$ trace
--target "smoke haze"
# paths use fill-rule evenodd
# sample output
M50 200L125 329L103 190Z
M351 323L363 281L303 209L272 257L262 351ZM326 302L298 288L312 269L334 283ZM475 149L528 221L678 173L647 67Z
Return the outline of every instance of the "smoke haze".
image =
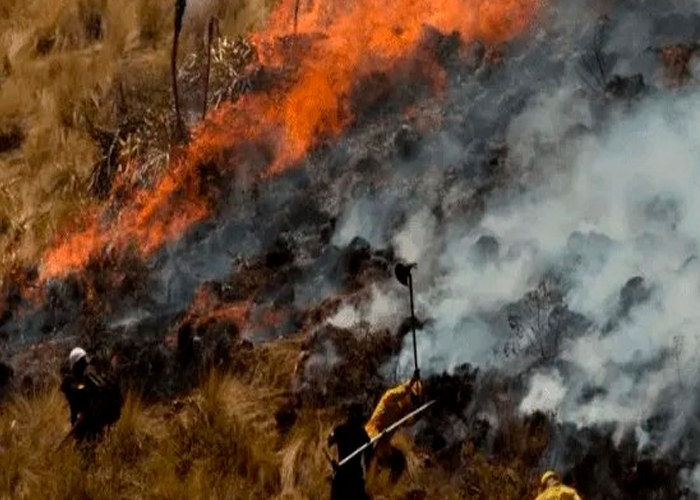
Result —
M696 259L700 242L700 199L697 194L700 183L700 93L694 90L672 94L650 92L630 105L605 104L600 89L591 88L581 76L580 59L590 46L592 30L570 22L575 13L562 4L541 23L542 37L536 47L522 49L494 74L480 101L468 101L470 84L457 85L451 96L464 118L458 128L448 110L441 133L424 140L425 169L416 174L425 191L415 193L409 205L388 188L372 203L348 201L337 236L343 242L360 235L376 245L392 244L401 258L419 263L415 276L418 315L434 319L418 337L418 358L423 373L450 371L463 362L525 373L529 381L519 410L553 412L559 420L581 426L614 423L620 436L633 429L662 454L677 444L697 413L700 315L700 262ZM685 28L673 35L667 27L672 14L640 9L632 14L623 6L613 13L602 44L609 75L640 72L647 83L661 84L663 76L651 50L657 43L682 42L694 34ZM498 190L486 203L483 215L475 224L454 208L453 195L458 190L463 200L474 192L469 181L485 175L479 164L486 129L507 151L505 166L511 188ZM540 333L531 323L519 337L508 323L508 311L520 310L521 323L527 323L526 295L545 281L561 299L541 306L547 319ZM396 321L407 315L407 291L396 283L391 296L382 296L382 310L389 310L392 298ZM405 222L387 236L383 216L399 203L410 207ZM414 366L410 335L398 360L402 374L408 375ZM558 327L553 316L564 307L568 314L585 318L578 327ZM660 432L646 433L646 421L661 412L672 415ZM526 64L545 70L538 89L534 73L521 71ZM454 178L455 145L461 144L462 166ZM686 16L696 15L697 5L677 7ZM435 219L435 199L445 219ZM513 113L513 101L521 108ZM447 182L434 182L439 175Z

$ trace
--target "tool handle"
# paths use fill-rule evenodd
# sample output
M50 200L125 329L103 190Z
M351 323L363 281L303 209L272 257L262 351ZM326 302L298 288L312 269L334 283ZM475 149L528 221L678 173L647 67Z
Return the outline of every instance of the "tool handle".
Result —
M377 441L387 434L391 432L415 416L434 404L437 400L431 400L388 427L378 434L368 442L353 452L338 463L338 467L341 467L353 458L371 446Z
M414 369L417 374L418 372L417 347L415 327L416 320L415 315L414 309L413 288L412 275L409 270L408 278L409 286L410 299L411 317L411 323L413 340L414 362Z

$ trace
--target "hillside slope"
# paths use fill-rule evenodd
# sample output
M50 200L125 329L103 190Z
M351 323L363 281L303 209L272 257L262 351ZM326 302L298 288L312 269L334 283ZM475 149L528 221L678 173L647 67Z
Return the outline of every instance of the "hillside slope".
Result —
M0 414L0 498L27 499L184 499L314 499L329 498L331 468L324 453L326 437L334 425L345 417L338 409L307 408L300 412L291 428L280 427L276 420L276 410L284 405L301 343L286 341L259 348L247 360L246 369L233 376L212 374L191 394L166 404L144 404L133 394L128 397L120 421L93 455L82 456L70 440L61 447L61 440L69 430L68 410L61 394L55 386L28 397L6 402ZM397 485L391 486L384 475L369 483L368 488L376 499L414 499L418 498L479 499L492 498L521 499L533 492L537 473L524 459L543 443L528 442L518 435L518 424L515 420L507 450L499 460L489 461L469 443L457 448L450 458L431 455L429 448L417 448L409 434L399 432L392 442L407 455L408 468Z
M202 59L194 36L184 46L180 73L190 138L171 148L172 122L167 69L167 15L146 9L114 46L106 35L89 44L66 27L52 33L25 65L57 88L50 120L45 128L31 128L43 106L13 112L24 131L61 131L61 140L93 134L108 151L119 137L120 160L69 145L61 151L89 156L90 166L56 184L51 161L25 171L27 187L49 182L44 194L58 204L26 238L8 239L7 263L25 257L0 286L0 368L3 492L9 497L320 498L328 493L324 435L354 401L369 414L382 392L420 367L428 395L440 402L395 438L409 460L408 474L392 489L382 476L370 483L376 498L520 498L533 496L541 469L555 468L589 500L696 499L700 488L700 390L698 178L700 5L693 0L662 3L652 0L445 0L437 3L412 0L281 0L256 30L215 43L211 111L200 121ZM125 416L94 458L82 464L73 449L55 450L67 426L67 411L55 386L72 346L80 345L115 371L130 399ZM78 66L92 60L112 80L108 86L97 76L85 86L41 72L43 59L61 61L75 53ZM3 161L21 163L40 149L9 124ZM395 278L396 265L415 262L416 344L414 348L407 288ZM38 213L51 205L11 185L5 191ZM228 20L231 34L266 9L253 4ZM75 9L86 37L100 27L86 2ZM9 71L0 92L23 88L9 50ZM100 48L118 47L115 66L85 56L111 53ZM72 224L45 245L60 216ZM21 14L4 20L21 27Z
M0 5L0 270L4 273L12 264L31 262L51 240L55 231L85 212L105 189L96 177L97 168L117 142L124 143L113 160L115 169L123 169L132 158L147 159L150 175L160 172L167 161L171 136L172 104L170 77L170 50L172 41L174 2L168 0L115 2L104 0L19 1L7 0ZM222 36L235 38L261 22L267 10L266 2L262 1L221 2L218 11ZM184 24L180 66L194 49L200 48L201 27L199 1L191 1L192 14Z

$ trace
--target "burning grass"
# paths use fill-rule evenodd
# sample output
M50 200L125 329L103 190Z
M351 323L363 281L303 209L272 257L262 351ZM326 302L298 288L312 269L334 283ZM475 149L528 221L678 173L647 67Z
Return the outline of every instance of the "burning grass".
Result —
M120 164L123 168L131 157L138 157L141 167L132 185L140 185L161 171L168 160L170 136L169 51L172 34L173 1L129 0L117 3L101 0L17 1L7 0L0 7L0 273L14 263L32 261L65 223L94 209L92 195L105 190L94 186L105 179L95 179L93 168L117 141L123 153ZM221 9L221 34L234 37L258 23L268 7L267 2L254 0L229 3ZM196 23L185 26L183 53L187 54L197 45Z
M360 291L326 301L302 315L298 335L258 344L234 342L225 346L231 359L212 374L211 363L201 363L188 372L177 356L183 325L204 339L222 334L238 339L239 331L256 325L238 301L213 284L202 289L185 315L162 328L178 335L175 348L162 358L168 349L153 324L143 324L143 330L94 332L88 349L115 362L120 381L131 390L122 418L104 443L86 460L73 447L54 451L68 427L68 412L57 386L58 360L65 359L70 343L40 343L35 351L13 359L19 375L24 374L23 364L44 360L43 384L34 384L23 391L15 391L0 409L0 494L15 498L231 498L311 499L327 497L329 468L323 450L328 431L341 420L348 401L362 402L367 415L389 383L387 372L408 329L405 321L395 334L361 325L341 329L325 323L343 301L351 302ZM520 415L514 401L523 381L494 370L483 374L466 365L455 368L453 375L431 375L424 380L428 399L439 396L440 400L413 428L400 431L392 442L406 457L407 469L398 484L389 483L386 472L368 482L375 499L439 498L468 499L496 498L519 499L530 496L552 446L564 446L567 481L577 485L588 499L643 491L642 498L676 497L675 470L664 461L640 460L635 441L615 447L609 433L592 429L579 431L555 423L552 415ZM250 283L241 293L252 298L266 275L282 272L261 266L244 269L241 283ZM616 474L600 485L599 461ZM81 284L99 296L107 293L97 283ZM637 464L655 473L651 480L637 470ZM127 335L142 345L124 345ZM113 278L118 285L130 282Z
M82 268L89 259L108 243L120 246L133 242L147 255L212 213L212 206L202 198L202 182L198 172L202 165L215 165L218 170L241 170L265 178L291 168L322 142L336 137L351 126L369 109L391 97L408 106L419 95L441 93L447 75L441 64L441 55L425 49L426 25L445 33L458 33L462 40L482 39L489 43L506 41L520 34L537 14L541 5L540 0L514 0L496 5L485 1L474 2L466 9L461 1L433 4L408 0L394 0L388 6L359 0L348 5L344 2L317 2L301 12L298 21L299 35L289 35L293 25L294 1L282 1L272 12L267 26L250 37L258 49L260 63L275 75L275 84L261 91L247 94L234 103L224 103L193 131L193 140L178 158L171 158L168 170L152 188L135 192L117 219L107 223L97 215L87 218L87 229L68 236L43 255L42 277L49 278ZM296 41L309 39L309 45L302 50Z
M36 269L19 270L3 291L3 325L36 305L30 335L45 337L76 334L79 338L39 343L13 359L22 377L42 364L35 384L31 376L0 410L0 498L326 498L329 468L322 450L326 435L349 400L360 400L368 412L387 384L408 325L405 321L397 333L363 324L342 328L326 324L329 316L367 291L367 285L393 279L394 251L374 251L358 237L344 251L336 247L326 266L304 268L304 261L329 244L329 233L305 255L282 240L222 282L204 283L185 312L164 312L163 303L148 304L152 263L143 258L214 212L234 172L264 178L292 168L318 145L384 112L402 113L416 125L402 127L394 138L394 150L406 160L417 155L421 131L437 128L441 114L431 117L416 102L439 102L449 64L466 55L464 41L502 42L522 32L538 10L536 1L472 2L473 11L463 12L463 2L428 3L392 0L383 5L357 0L349 4L331 1L302 6L298 35L290 35L292 1L282 1L269 26L247 41L217 43L214 65L233 59L248 71L237 88L238 72L213 72L220 91L210 95L217 107L194 131L193 141L181 151L169 150L166 4L137 8L125 17L100 2L64 3L60 12L47 9L47 30L36 30L36 43L13 45L0 74L0 93L20 98L24 90L42 87L47 116L38 107L10 108L0 129L1 158L19 169L0 194L20 206L25 173L42 181L47 164L57 167L44 187L62 205L45 209L67 214L76 206L86 209L82 229L66 236L45 254L41 277L68 276L48 283L38 282ZM480 409L472 404L477 375L459 366L455 376L432 380L425 386L452 400L433 409L413 431L398 432L393 442L407 457L408 471L397 486L378 476L369 486L376 498L524 498L534 491L533 484L554 437L590 439L566 444L577 454L567 462L569 475L588 498L599 498L590 485L603 476L595 468L602 456L616 477L594 486L607 494L645 492L640 498L658 498L659 486L646 484L637 467L636 443L620 452L606 434L560 428L541 415L522 418L512 403L523 384L497 372L481 386ZM56 385L57 363L74 340L95 352L106 352L130 394L121 420L94 455L85 460L74 448L55 449L67 426L67 410ZM294 285L302 274L317 272L333 283L335 296L300 312ZM530 336L542 362L551 361L549 327L555 316L572 320L562 307L548 315L547 329L539 323L511 323L518 340ZM40 15L34 4L12 4L19 14L2 7L3 22L21 32L24 16ZM508 54L497 47L480 47L473 56L490 69L505 65ZM314 231L332 222L313 207L288 216L283 232L299 218L318 219ZM17 217L8 212L0 227L19 249L23 241L16 231ZM677 488L664 464L644 463L668 483L669 499ZM506 148L489 162L495 177L504 177ZM260 342L261 331L291 338L253 345L241 332ZM115 173L113 158L103 153L117 143L124 154ZM197 84L197 57L188 58L184 74ZM484 211L486 187L476 193L471 212ZM65 142L55 152L41 134L50 131ZM669 53L670 62L687 69L690 55ZM114 116L140 115L122 131ZM34 303L21 297L27 286L39 284ZM86 192L95 188L106 204L88 201ZM103 77L76 78L75 71L95 73L104 67ZM621 94L629 91L624 79L610 80ZM531 299L537 318L542 307L536 293ZM95 127L88 116L118 129ZM107 162L87 175L98 156ZM212 365L227 371L205 377ZM363 170L372 170L378 162L369 157ZM144 317L129 314L141 307L147 311ZM16 70L20 58L30 62Z

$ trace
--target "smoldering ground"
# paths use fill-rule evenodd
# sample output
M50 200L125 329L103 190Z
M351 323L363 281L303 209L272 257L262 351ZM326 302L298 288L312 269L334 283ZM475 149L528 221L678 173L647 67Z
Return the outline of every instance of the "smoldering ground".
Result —
M395 326L408 315L407 291L392 279L391 268L397 258L420 262L415 273L417 314L428 320L419 333L418 357L425 376L454 371L465 362L516 380L510 392L522 412L551 411L566 437L600 432L600 438L579 439L582 450L611 439L614 446L626 444L631 431L637 438L633 447L681 462L692 456L697 424L697 315L692 304L698 293L698 231L693 223L699 207L694 192L699 173L695 145L700 99L692 84L673 94L667 93L658 47L691 41L698 35L697 6L678 2L662 11L650 2L619 2L592 10L575 2L553 2L529 32L497 48L471 43L453 49L448 35L437 39L449 78L444 95L421 103L439 108L438 127L425 127L395 111L365 115L343 138L323 144L293 172L243 193L228 189L214 219L198 226L149 261L138 300L115 295L101 326L117 332L128 319L134 331L158 345L173 328L179 313L188 308L200 286L211 281L241 283L244 265L230 258L254 261L288 291L286 304L301 309L328 296L359 288L372 289L365 301L350 300L330 319L336 327L350 328L364 320L377 329ZM21 331L29 339L73 333L85 324L75 320L84 297L66 284L59 286L57 307L64 319L58 331L41 329L56 318L46 311L12 318L4 324L11 337ZM574 468L584 457L564 454L568 441L553 439L542 465ZM412 370L412 349L407 335L402 352L385 364L384 381ZM499 426L499 416L491 407L488 390L478 390L466 413L478 406L483 418ZM336 366L336 351L326 348L334 363L313 362L324 369ZM269 289L259 295L261 303L280 298ZM450 433L450 439L463 439L467 431ZM366 270L364 281L348 276ZM682 478L693 478L691 462Z
M457 111L444 117L440 135L426 139L421 160L396 163L395 183L401 185L409 174L419 178L423 191L413 191L408 201L393 187L372 199L348 203L338 234L343 240L359 234L379 244L392 242L402 258L420 261L415 277L419 314L435 319L419 336L418 353L423 373L438 373L466 363L524 376L529 383L518 394L521 412L552 411L556 420L582 428L604 426L615 444L629 443L650 456L693 461L697 426L698 350L698 242L696 191L700 174L697 140L700 97L693 84L669 93L657 49L663 45L688 43L697 37L697 5L677 3L673 11L660 12L648 2L640 6L619 2L601 21L585 9L561 3L552 7L537 44L507 48L501 67L494 69L473 101L469 79L458 85L450 96ZM495 184L477 219L453 202L476 196L476 185ZM611 85L616 76L645 82L633 95L616 95ZM406 314L405 292L397 285L391 289L393 306L382 306ZM409 336L399 360L404 376L413 368L413 355ZM381 215L405 210L404 223L391 226ZM549 465L571 466L561 452L548 454ZM583 12L589 22L572 24L572 11ZM670 30L671 19L683 19L684 29ZM488 155L497 155L500 147L504 156L488 163ZM359 317L372 321L367 311Z

